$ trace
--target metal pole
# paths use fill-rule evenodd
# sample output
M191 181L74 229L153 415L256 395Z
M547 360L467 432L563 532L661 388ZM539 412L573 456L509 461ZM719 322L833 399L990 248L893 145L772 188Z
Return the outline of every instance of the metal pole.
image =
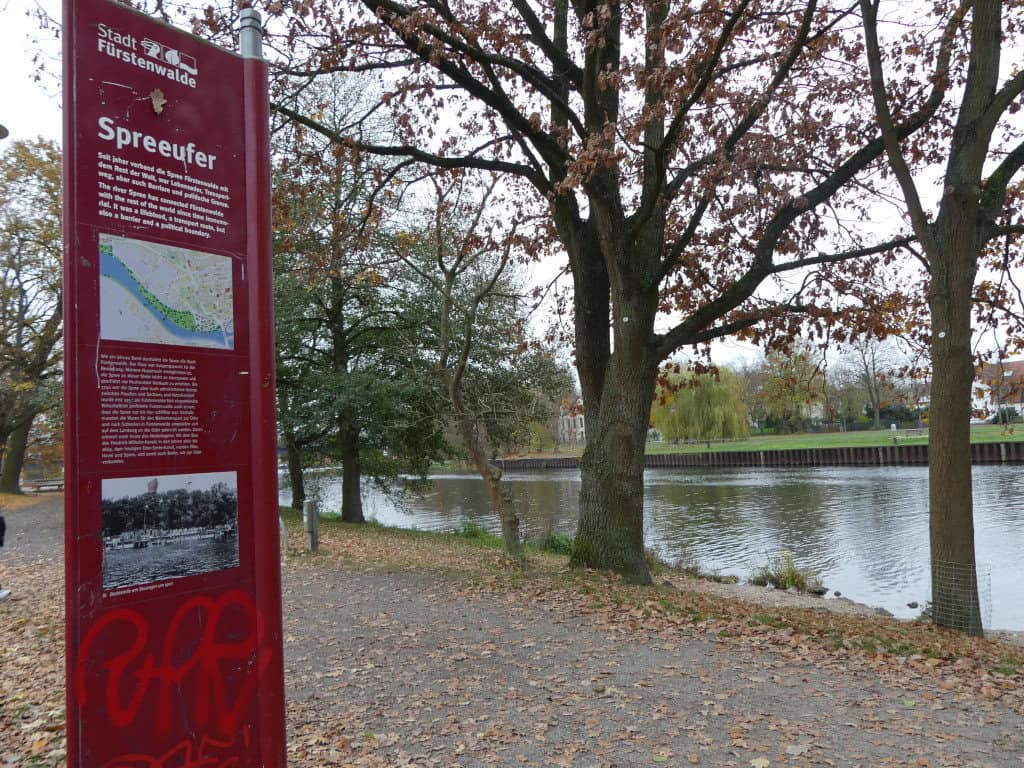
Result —
M256 59L262 59L262 41L263 31L260 13L252 8L243 8L239 15L239 46L240 54L243 58Z
M314 552L318 552L318 510L316 501L310 500L305 500L303 506L303 519L308 551Z

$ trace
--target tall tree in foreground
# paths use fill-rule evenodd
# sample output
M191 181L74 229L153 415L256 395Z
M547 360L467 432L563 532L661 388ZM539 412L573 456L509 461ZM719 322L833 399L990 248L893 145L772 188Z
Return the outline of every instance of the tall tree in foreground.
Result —
M20 492L19 481L32 424L39 414L59 404L58 384L60 375L62 319L61 153L53 142L40 140L32 142L18 141L7 147L0 161L0 330L0 492Z
M756 341L795 334L799 323L786 319L791 310L810 314L812 332L835 292L856 294L848 306L869 310L874 277L885 265L870 258L847 271L845 260L891 253L906 237L870 240L863 229L846 225L862 213L847 184L871 187L869 171L884 147L858 107L865 87L856 45L850 45L851 6L816 0L783 4L761 0L697 4L669 2L471 0L456 5L436 0L325 0L273 0L261 4L284 32L278 41L289 57L288 69L313 76L345 70L380 71L387 92L366 118L388 109L400 131L395 141L380 143L362 132L359 123L340 133L310 113L278 103L280 113L344 146L447 168L479 169L499 174L520 208L544 216L531 236L538 254L555 251L567 255L573 281L576 360L586 411L587 446L581 462L580 520L572 563L616 570L635 582L651 580L643 555L643 454L658 367L677 350L738 333ZM925 123L938 102L925 96L895 129L904 137ZM216 31L231 27L211 9L205 23ZM508 221L526 219L510 210Z
M975 554L970 448L971 391L976 372L972 351L972 310L979 305L983 317L992 318L1013 299L1014 286L988 280L976 285L979 267L1012 277L1011 268L1022 263L1019 244L1022 233L1020 172L1024 163L1024 145L1020 131L1007 126L1007 117L1023 107L1024 72L1018 67L1001 76L1001 53L1006 41L1022 28L1024 9L1021 4L987 0L936 3L936 9L949 27L956 28L962 44L952 57L936 52L930 77L953 102L948 132L934 130L938 145L927 147L902 144L897 126L906 94L886 82L886 66L892 61L883 54L879 40L881 1L860 0L875 110L891 168L903 194L909 219L927 265L932 377L929 423L929 490L933 620L980 636L983 630L979 606ZM931 206L922 192L923 182L913 176L923 160L944 164L936 203ZM921 46L921 34L913 28L892 52Z

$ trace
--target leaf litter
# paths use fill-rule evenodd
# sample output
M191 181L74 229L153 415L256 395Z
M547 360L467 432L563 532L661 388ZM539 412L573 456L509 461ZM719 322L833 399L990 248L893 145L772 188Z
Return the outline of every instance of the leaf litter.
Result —
M456 538L327 524L321 530L321 554L307 555L293 548L283 564L288 753L290 766L610 766L645 765L770 766L1016 766L1023 751L1024 682L1021 649L905 622L803 609L772 608L694 591L682 576L668 576L669 586L639 588L602 573L568 571L563 557L534 555L527 570L510 568L498 552ZM1 579L15 594L0 605L0 767L64 765L63 566L56 557L42 560L6 559Z

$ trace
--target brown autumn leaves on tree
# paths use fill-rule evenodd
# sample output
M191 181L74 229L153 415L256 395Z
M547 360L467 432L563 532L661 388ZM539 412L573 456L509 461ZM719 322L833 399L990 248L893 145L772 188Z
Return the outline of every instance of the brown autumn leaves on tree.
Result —
M911 223L871 220L893 189L884 152L894 142L906 149L915 167L942 162L952 127L950 104L959 96L947 71L966 71L970 57L964 38L972 17L953 2L927 6L886 57L891 124L885 135L876 127L858 3L737 1L721 3L551 1L470 2L366 0L273 0L256 6L269 16L270 44L285 60L279 71L296 82L345 71L378 72L383 95L377 107L392 112L399 132L388 144L365 139L356 124L340 135L279 99L279 112L351 149L452 169L473 169L496 174L520 203L505 216L512 224L545 214L527 258L559 251L567 256L573 284L576 361L587 412L587 445L581 468L580 520L573 562L611 569L639 583L650 579L643 556L642 483L644 441L659 367L681 348L704 349L711 340L735 335L774 347L803 336L881 334L923 321L922 281L908 272L921 262ZM206 27L225 31L231 25L212 8L205 12ZM993 319L1014 293L991 291Z
M660 364L681 347L741 332L760 341L792 336L798 327L789 311L823 312L835 287L852 284L834 265L857 254L887 252L893 245L862 241L854 231L830 231L829 217L855 203L843 187L881 155L882 145L860 121L836 120L837 103L855 100L862 78L842 27L853 19L814 2L781 9L774 3L740 3L731 8L680 8L658 5L556 4L546 9L520 1L506 8L484 2L453 9L444 3L399 4L371 2L289 13L289 30L296 44L315 53L307 66L318 71L372 67L388 68L386 104L399 109L403 134L393 146L361 145L357 134L335 138L367 151L408 156L437 166L487 169L522 187L523 206L547 206L550 215L543 235L567 252L574 285L576 359L587 412L587 445L581 468L580 520L574 557L577 564L611 568L638 582L650 580L643 554L642 503L643 447ZM758 290L784 273L809 270L831 277L831 284L812 275ZM855 277L861 285L880 262L870 262ZM457 123L441 136L436 127L454 116ZM822 251L822 239L834 234L834 250ZM315 130L317 122L292 114Z

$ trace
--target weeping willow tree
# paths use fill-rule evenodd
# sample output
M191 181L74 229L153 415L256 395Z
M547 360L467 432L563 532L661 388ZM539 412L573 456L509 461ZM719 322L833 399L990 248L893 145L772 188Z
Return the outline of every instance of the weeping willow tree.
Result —
M652 424L666 439L715 440L749 436L748 415L738 379L730 370L722 369L716 374L675 374L659 385L657 398L652 409Z

